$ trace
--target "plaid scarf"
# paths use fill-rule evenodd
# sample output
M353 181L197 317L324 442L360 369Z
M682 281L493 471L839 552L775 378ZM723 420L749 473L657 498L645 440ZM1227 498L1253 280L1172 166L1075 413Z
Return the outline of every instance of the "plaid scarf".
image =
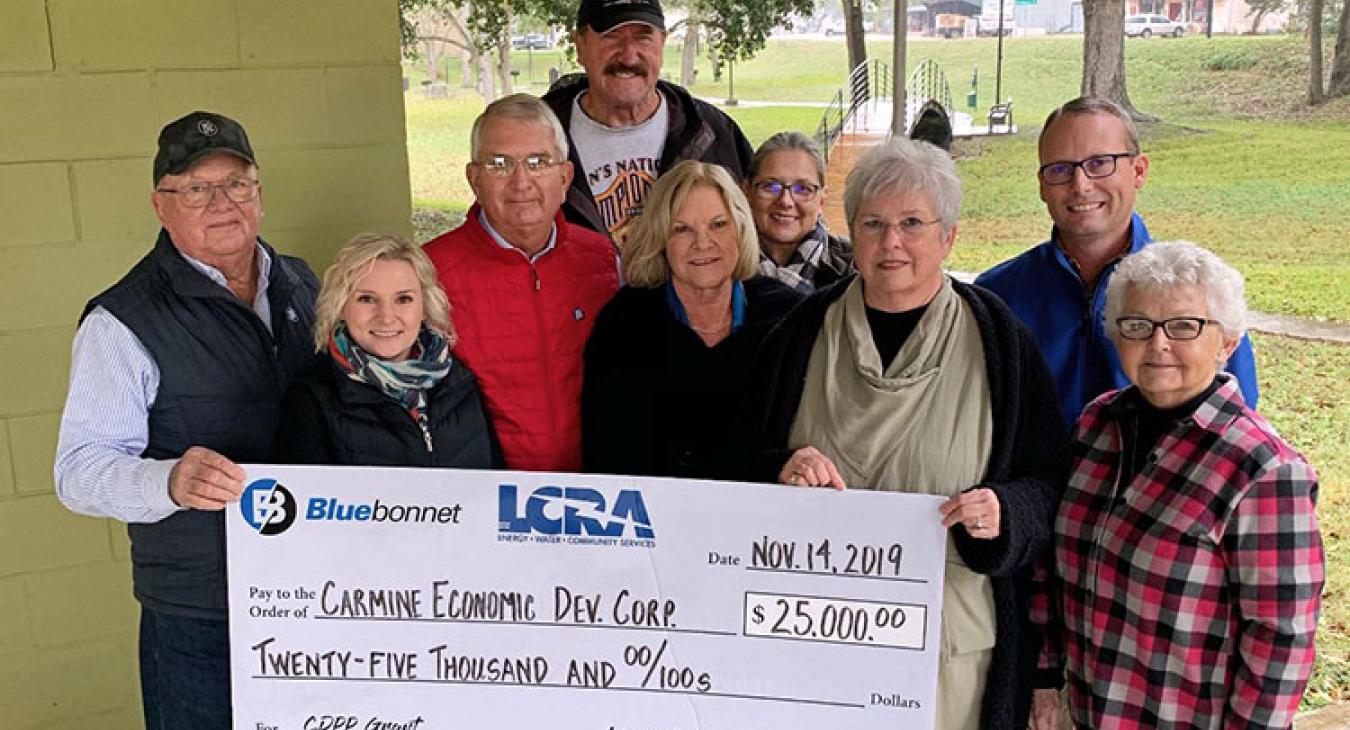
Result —
M407 360L397 362L384 360L365 351L351 339L346 323L341 321L330 336L328 350L331 357L350 379L372 386L402 405L425 432L429 432L426 411L426 392L445 376L453 364L447 340L440 334L423 325Z
M815 290L813 279L818 270L820 261L827 247L827 233L822 222L818 221L813 230L803 238L785 265L780 266L761 248L757 273L777 280L799 291L809 294Z

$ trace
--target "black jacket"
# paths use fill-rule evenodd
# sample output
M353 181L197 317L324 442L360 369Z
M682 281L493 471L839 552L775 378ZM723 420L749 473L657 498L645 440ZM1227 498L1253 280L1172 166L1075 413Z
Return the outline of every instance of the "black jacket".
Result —
M664 173L681 160L691 159L720 164L727 168L737 180L743 178L753 154L753 148L734 121L724 113L707 103L693 98L683 87L658 79L656 90L664 95L669 116L668 134L658 167L658 175ZM570 148L569 157L576 171L563 206L564 215L569 221L608 235L608 231L594 202L579 155L570 133L570 122L574 100L589 86L585 74L571 74L560 79L542 98L551 108L567 133Z
M971 308L982 340L989 384L993 424L993 444L982 486L994 490L999 500L1004 532L995 541L973 539L961 525L951 527L958 552L970 570L989 576L994 591L997 626L996 642L981 712L981 728L988 730L1022 730L1026 727L1033 688L1059 685L1053 678L1039 676L1035 667L1042 640L1027 615L1031 575L1036 564L1048 558L1055 516L1068 472L1068 445L1053 380L1029 332L994 293L954 280L952 286ZM809 296L769 335L756 360L750 414L759 438L756 477L773 483L789 455L788 437L802 397L810 354L829 306L842 295L854 277L850 276Z
M484 469L501 467L502 461L496 439L491 429L475 376L459 362L429 391L427 413L432 447L429 451L423 431L404 407L372 386L349 379L330 359L328 365L296 383L286 397L274 455L278 463L374 466L405 466Z
M747 303L744 325L711 349L690 328L676 320L666 301L666 288L623 288L599 314L585 351L585 376L582 401L583 467L586 472L724 479L745 479L743 452L749 445L736 418L743 408L753 356L768 332L800 298L797 293L774 279L755 277L744 282Z

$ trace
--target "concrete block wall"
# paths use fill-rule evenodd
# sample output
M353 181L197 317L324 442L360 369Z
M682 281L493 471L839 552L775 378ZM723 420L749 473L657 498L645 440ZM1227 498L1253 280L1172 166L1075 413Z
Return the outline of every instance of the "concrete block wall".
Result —
M163 123L198 108L226 113L246 125L259 158L264 204L263 236L283 251L305 257L320 272L338 246L357 231L380 230L408 233L410 207L395 0L4 0L0 18L0 373L0 549L0 725L10 730L59 727L140 728L135 636L138 612L131 597L127 541L123 524L71 514L54 498L52 463L75 323L85 301L115 281L148 250L159 227L149 203L155 139Z

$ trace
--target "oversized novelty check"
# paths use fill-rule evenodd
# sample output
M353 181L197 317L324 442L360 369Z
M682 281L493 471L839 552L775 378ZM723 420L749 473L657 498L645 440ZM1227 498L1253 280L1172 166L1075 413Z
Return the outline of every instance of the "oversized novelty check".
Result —
M741 730L929 728L933 722L946 535L938 516L939 497L666 479L490 471L248 466L249 484L227 522L234 727L240 730L437 730L445 728L549 728L553 730Z

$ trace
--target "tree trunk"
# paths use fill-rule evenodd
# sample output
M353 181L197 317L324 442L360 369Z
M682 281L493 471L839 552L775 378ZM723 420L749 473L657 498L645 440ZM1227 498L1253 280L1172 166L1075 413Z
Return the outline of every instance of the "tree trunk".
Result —
M699 35L701 24L695 16L690 15L686 21L682 52L681 75L681 85L688 87L696 83L696 62L698 53Z
M1083 63L1081 94L1108 99L1118 104L1138 120L1154 120L1150 116L1142 114L1134 108L1127 93L1124 60L1124 29L1125 5L1124 0L1083 0L1084 20Z
M461 77L461 86L464 88L474 88L474 73L478 63L477 54L470 49L461 49L460 59Z
M863 20L862 0L844 0L842 4L845 18L845 30L847 50L848 70L850 72L867 61Z
M498 37L496 51L497 59L496 70L498 82L504 96L514 92L513 78L511 74L511 54L512 50L509 28L503 28Z
M1257 35L1260 24L1267 13L1267 11L1263 9L1258 9L1254 16L1250 27L1249 34Z
M1343 3L1341 12L1328 93L1328 97L1350 96L1350 0Z
M1324 100L1322 63L1323 55L1322 50L1323 0L1312 0L1309 4L1309 32L1310 54L1309 88L1308 101L1309 105L1320 105Z
M486 103L490 103L497 98L497 90L495 80L494 65L489 54L478 54L479 74L479 90Z
M429 40L422 40L422 54L428 79L435 84L439 79L439 73L441 44L435 41Z

